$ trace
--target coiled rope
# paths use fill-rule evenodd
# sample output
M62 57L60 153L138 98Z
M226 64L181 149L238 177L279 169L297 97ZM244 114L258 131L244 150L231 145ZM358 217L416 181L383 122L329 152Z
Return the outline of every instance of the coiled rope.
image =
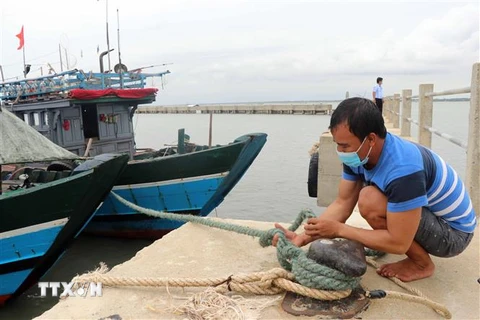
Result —
M322 300L338 300L349 296L352 290L360 284L360 277L354 277L348 276L341 272L318 263L307 257L305 252L291 243L280 229L259 230L244 226L236 225L197 216L162 212L141 207L124 199L112 191L113 196L123 204L138 212L154 217L184 222L191 222L260 238L260 246L265 247L271 245L274 235L278 234L277 253L277 258L280 264L284 269L276 268L266 272L234 275L227 277L199 279L193 278L174 279L170 278L149 278L113 277L105 275L107 269L103 267L95 272L75 277L72 281L77 282L95 281L107 286L167 286L190 287L214 287L217 292L233 291L245 293L264 294L276 294L286 291L294 292L309 297ZM398 285L417 296L390 291L377 290L373 291L366 291L366 296L373 299L387 297L397 299L401 299L426 305L444 317L450 319L452 315L446 307L427 298L418 290L408 286L397 278L389 278ZM316 216L310 209L303 209L288 230L293 231L297 230L304 220ZM379 252L366 248L364 253L368 256L380 256ZM375 268L379 268L374 259L367 256L367 262Z

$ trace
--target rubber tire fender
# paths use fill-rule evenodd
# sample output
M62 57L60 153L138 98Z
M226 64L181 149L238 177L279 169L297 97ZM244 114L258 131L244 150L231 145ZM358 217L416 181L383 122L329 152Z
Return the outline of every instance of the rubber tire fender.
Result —
M316 152L311 156L310 160L308 174L308 193L310 197L317 198L318 180L318 168L319 154L320 153Z

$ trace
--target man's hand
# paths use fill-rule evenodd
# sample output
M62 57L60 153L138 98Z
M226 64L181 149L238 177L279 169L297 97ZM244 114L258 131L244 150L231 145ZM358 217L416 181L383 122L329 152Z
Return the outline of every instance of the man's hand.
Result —
M291 241L294 245L300 247L304 245L306 239L300 235L296 234L296 233L285 228L280 225L281 224L275 223L275 227L281 230L285 233L286 238ZM279 235L275 234L272 240L272 246L276 246L278 242L278 236Z
M315 218L311 218L307 220L307 224L304 226L305 234L315 239L322 238L334 238L338 237L340 227L341 227L342 223L338 221L332 220L323 219Z

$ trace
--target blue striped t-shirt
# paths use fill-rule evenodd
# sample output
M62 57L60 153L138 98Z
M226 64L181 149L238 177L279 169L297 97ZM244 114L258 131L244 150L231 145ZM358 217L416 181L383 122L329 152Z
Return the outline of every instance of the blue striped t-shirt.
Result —
M376 186L386 195L388 200L387 211L392 212L398 212L410 210L420 207L426 207L434 214L444 220L453 228L469 233L473 232L477 223L471 200L464 184L454 169L439 156L432 151L420 145L403 139L397 136L387 133L382 152L378 162L372 170L367 170L362 166L355 168L344 165L343 178L352 181L360 180Z

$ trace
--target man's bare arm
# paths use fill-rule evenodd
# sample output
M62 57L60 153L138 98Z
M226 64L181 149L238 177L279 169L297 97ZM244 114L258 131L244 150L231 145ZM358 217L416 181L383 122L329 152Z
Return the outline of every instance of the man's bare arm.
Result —
M319 217L319 219L325 219L338 221L344 223L349 218L352 213L354 208L358 201L359 194L362 187L362 181L350 181L345 179L341 179L339 186L337 198L335 199ZM314 240L314 239L302 233L297 237L301 237L301 241L299 240L295 241L303 246L307 244Z
M421 216L421 208L417 208L409 211L390 213L392 212L387 212L387 230L368 230L354 227L344 224L340 225L336 236L360 242L366 246L373 249L395 254L404 254L410 247L418 228Z

